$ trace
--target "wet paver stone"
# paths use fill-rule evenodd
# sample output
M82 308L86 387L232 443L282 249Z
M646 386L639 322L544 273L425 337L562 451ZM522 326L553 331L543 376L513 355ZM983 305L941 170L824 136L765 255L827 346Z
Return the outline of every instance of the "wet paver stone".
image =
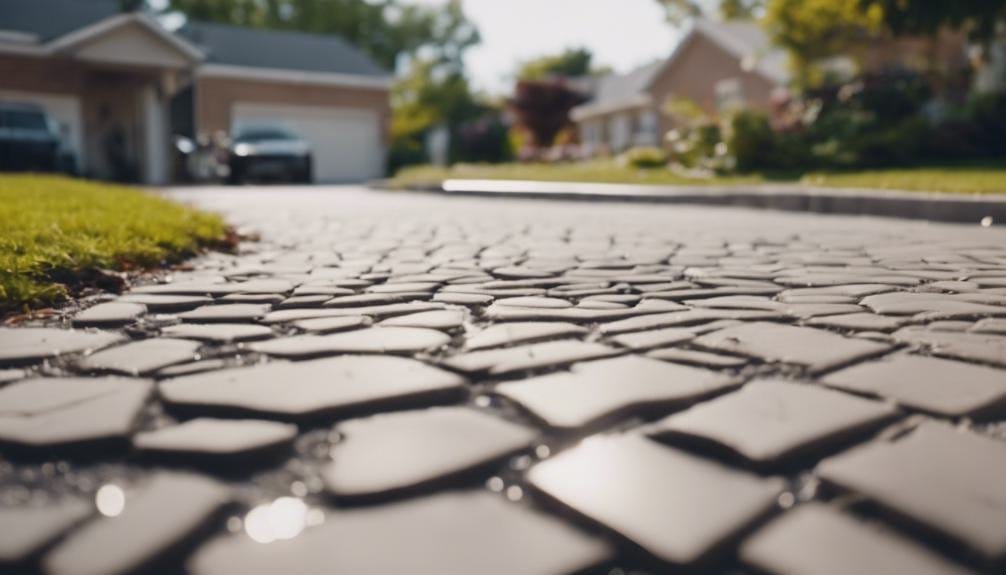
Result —
M809 384L772 380L759 380L747 384L741 390L715 399L669 417L656 424L660 434L696 441L708 442L724 448L753 463L766 465L804 453L812 453L855 434L874 429L895 416L895 410L888 405L820 388Z
M0 328L0 573L568 573L873 573L1001 573L1006 554L1006 236L1001 228L729 209L480 199L370 192L346 186L337 190L194 189L169 192L217 211L261 237L231 253L207 253L151 284L36 316L12 318Z
M341 499L357 499L398 492L455 476L503 458L507 455L528 447L537 434L534 430L473 410L461 407L446 407L420 411L413 411L375 416L365 419L349 421L336 428L343 438L331 451L333 461L324 472L328 492Z
M929 422L905 436L892 441L871 443L819 463L817 470L822 479L837 486L865 496L909 521L955 540L991 561L1002 560L1006 555L1006 474L1006 443L956 430L944 424Z

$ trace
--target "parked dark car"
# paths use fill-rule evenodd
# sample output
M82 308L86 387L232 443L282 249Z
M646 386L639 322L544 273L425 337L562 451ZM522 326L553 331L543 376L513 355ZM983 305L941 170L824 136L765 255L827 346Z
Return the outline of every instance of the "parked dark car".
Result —
M229 182L237 184L249 180L278 180L302 183L312 182L312 154L310 144L302 138L290 131L278 126L264 126L244 129L235 135L229 151Z
M63 149L61 145L61 136L55 128L56 124L52 122L42 108L29 104L0 103L0 171L56 171L62 168Z

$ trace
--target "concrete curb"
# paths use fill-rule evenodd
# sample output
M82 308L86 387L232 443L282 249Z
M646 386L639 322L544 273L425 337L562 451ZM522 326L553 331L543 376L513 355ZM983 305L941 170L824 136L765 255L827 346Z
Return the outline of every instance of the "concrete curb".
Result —
M458 195L494 196L517 196L525 198L580 200L632 201L729 206L834 214L865 215L964 223L979 223L990 217L993 222L1006 223L1006 194L973 195L844 188L827 188L789 184L740 186L672 186L502 180L482 180L450 179L438 184L408 186L409 190ZM384 187L378 181L375 187Z

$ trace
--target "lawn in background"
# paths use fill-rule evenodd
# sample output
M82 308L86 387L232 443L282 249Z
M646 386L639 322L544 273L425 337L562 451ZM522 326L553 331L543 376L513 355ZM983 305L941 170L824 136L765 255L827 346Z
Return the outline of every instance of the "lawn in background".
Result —
M802 184L826 187L888 189L974 194L1006 193L1006 164L947 166L840 172L819 172L784 174L758 174L702 178L685 176L665 169L639 169L621 165L614 161L597 160L583 163L549 164L458 165L448 168L420 166L401 169L390 182L391 187L401 188L413 185L435 184L449 178L556 181L700 186L705 185L734 185L780 183Z
M676 185L733 184L756 184L765 183L765 178L759 175L706 178L691 178L663 169L639 169L621 165L612 160L599 160L586 162L546 164L526 163L491 164L457 164L449 168L424 165L404 168L397 173L390 182L393 188L436 183L449 178L585 182L594 183L616 183Z
M90 182L58 176L0 174L0 313L58 302L86 278L103 269L123 271L150 268L179 260L197 252L201 247L225 242L228 229L220 218L126 186Z

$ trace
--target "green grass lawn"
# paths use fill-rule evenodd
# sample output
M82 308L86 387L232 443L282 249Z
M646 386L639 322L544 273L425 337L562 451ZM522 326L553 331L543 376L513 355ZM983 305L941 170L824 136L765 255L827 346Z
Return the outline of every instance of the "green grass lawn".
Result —
M620 165L613 161L593 161L573 164L538 164L456 165L450 168L423 166L406 168L398 172L390 182L390 186L401 188L411 185L437 183L448 178L494 179L673 185L732 185L778 183L791 183L830 187L889 189L954 193L1006 193L1006 164L973 165L892 169L849 172L814 172L802 174L760 174L691 178L663 169L640 170Z
M78 180L57 176L0 174L0 313L59 302L100 268L122 271L146 269L177 261L198 251L201 247L226 243L228 229L220 218L129 187Z
M802 177L801 182L806 184L831 187L889 189L911 191L922 191L969 194L1006 194L1006 164L987 165L924 167L833 173L811 173Z
M449 168L430 166L415 166L402 169L390 180L393 187L405 187L410 185L436 183L449 178L554 181L674 185L735 184L756 184L765 182L765 178L758 175L709 178L688 178L665 169L635 169L619 165L613 161L591 161L591 162L556 164L457 164Z

